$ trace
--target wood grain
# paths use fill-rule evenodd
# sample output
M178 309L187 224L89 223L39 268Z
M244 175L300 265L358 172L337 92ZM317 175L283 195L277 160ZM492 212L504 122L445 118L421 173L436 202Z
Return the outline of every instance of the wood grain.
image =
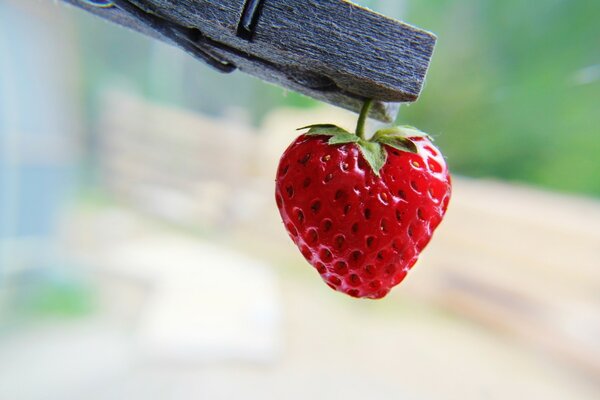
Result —
M195 30L201 32L201 45L211 53L234 64L241 70L264 80L347 109L358 111L365 97L377 100L371 116L384 121L395 119L400 102L411 102L417 99L421 91L436 39L432 34L342 0L264 0L251 41L236 34L244 7L244 0L135 0L129 1L145 12L162 19L164 26L148 27L147 23L117 8L94 8L78 0L64 0L110 20L179 46L195 56L199 56L180 35L173 35L170 25L175 24L184 31Z

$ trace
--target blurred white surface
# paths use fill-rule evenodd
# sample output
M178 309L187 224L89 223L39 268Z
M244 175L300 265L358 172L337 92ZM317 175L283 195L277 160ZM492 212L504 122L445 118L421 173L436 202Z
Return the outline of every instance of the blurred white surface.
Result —
M197 363L232 360L236 361L271 362L279 353L281 340L279 298L273 273L267 266L230 250L180 236L158 234L114 245L101 265L114 274L143 281L152 288L152 293L140 316L139 325L140 345L144 354L163 360Z

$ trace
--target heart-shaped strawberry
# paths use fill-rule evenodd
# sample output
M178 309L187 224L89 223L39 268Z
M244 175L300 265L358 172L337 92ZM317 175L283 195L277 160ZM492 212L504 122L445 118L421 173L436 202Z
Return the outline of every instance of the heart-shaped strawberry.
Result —
M393 127L380 130L369 140L364 139L364 122L370 106L369 100L363 108L355 135L331 124L309 126L307 132L299 137L290 145L281 158L276 179L276 202L287 231L306 259L315 268L330 287L354 297L381 298L404 279L444 216L450 198L451 182L444 158L427 135L411 127Z

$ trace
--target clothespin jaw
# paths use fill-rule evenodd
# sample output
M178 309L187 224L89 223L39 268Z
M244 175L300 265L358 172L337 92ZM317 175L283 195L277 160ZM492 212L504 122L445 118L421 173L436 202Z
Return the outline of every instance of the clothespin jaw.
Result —
M231 72L236 69L309 96L357 112L365 99L375 99L371 117L388 122L395 119L400 103L415 101L420 94L436 40L433 34L383 16L343 0L64 0L105 18L176 45L222 72Z

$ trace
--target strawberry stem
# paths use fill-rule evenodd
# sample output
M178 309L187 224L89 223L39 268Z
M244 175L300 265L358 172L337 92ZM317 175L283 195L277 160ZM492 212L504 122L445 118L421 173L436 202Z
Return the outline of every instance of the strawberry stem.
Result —
M355 132L358 137L365 140L365 124L369 114L371 108L373 103L373 99L367 99L363 104L362 108L360 112L358 121L357 123L356 132Z

